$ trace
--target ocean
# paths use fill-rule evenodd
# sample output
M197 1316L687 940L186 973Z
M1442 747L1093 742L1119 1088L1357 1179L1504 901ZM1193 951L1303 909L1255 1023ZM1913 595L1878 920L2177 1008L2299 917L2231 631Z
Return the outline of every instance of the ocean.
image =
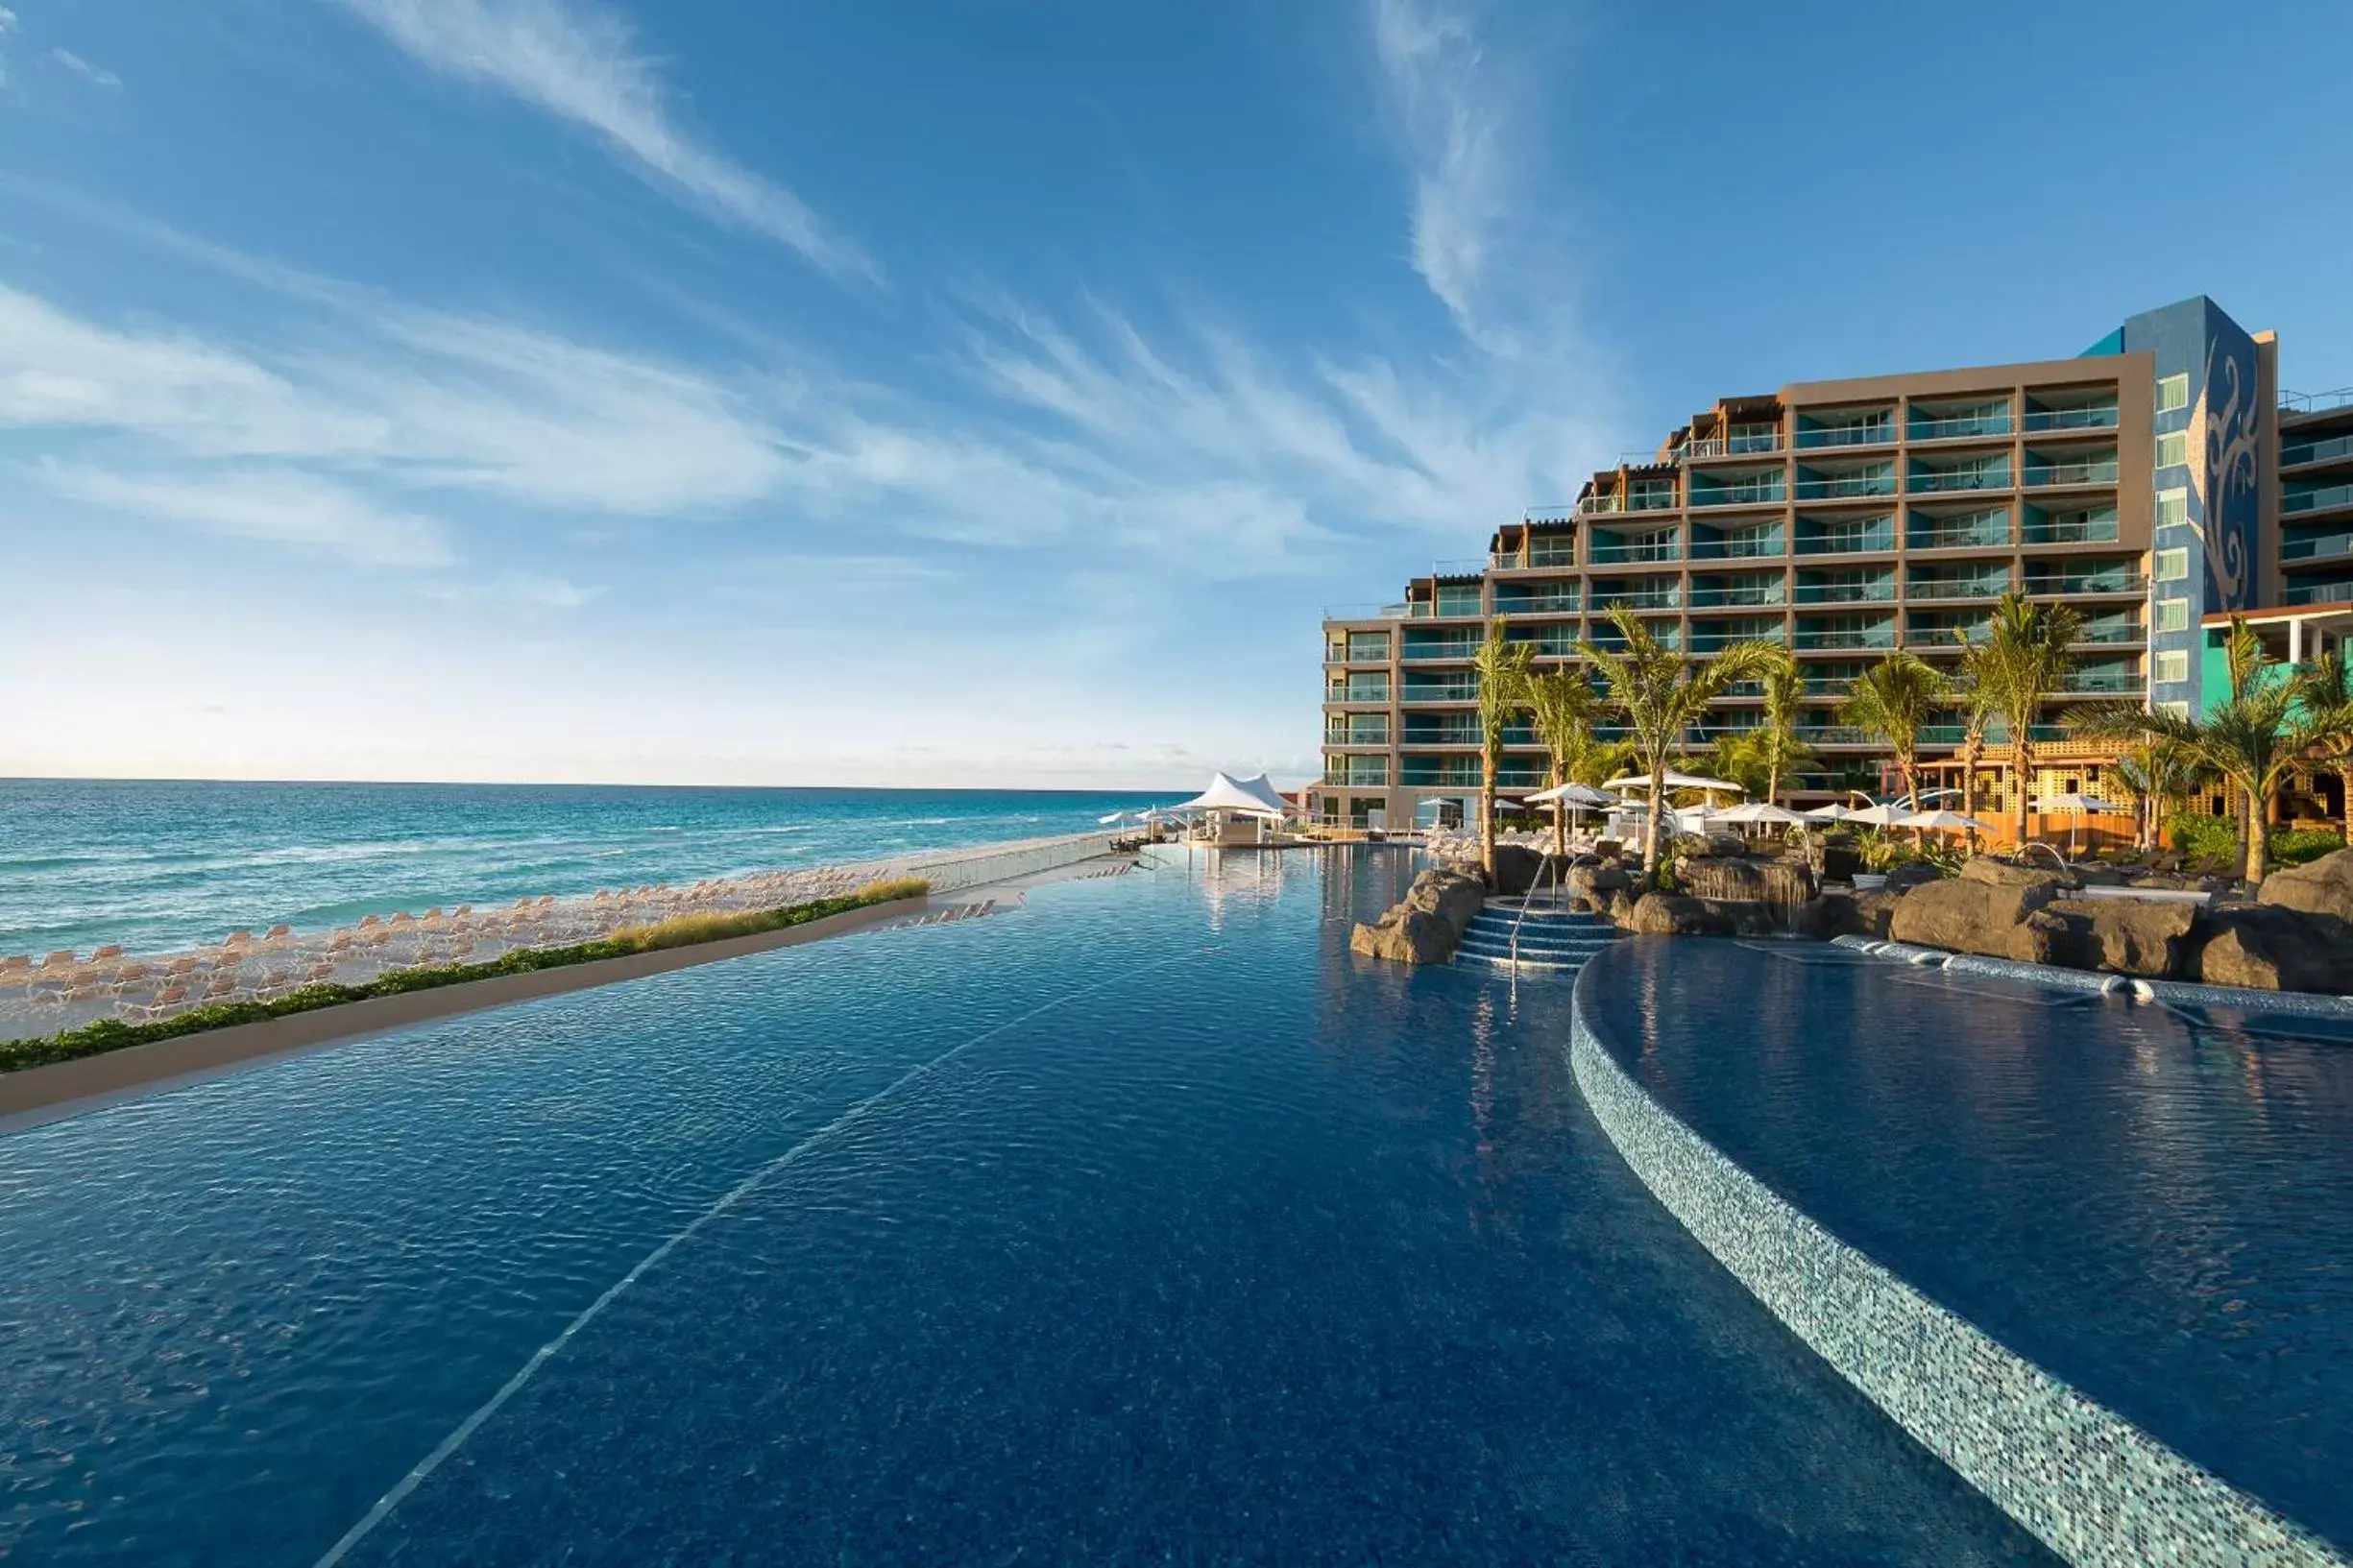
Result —
M164 952L282 922L303 930L345 925L370 913L591 893L600 888L868 859L901 853L1087 831L1105 813L1179 800L1184 793L725 787L0 780L0 955L121 943L133 952Z

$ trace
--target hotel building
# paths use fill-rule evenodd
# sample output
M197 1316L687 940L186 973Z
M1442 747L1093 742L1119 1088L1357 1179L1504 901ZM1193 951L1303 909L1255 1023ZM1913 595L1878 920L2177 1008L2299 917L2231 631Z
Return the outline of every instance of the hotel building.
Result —
M2084 617L2074 665L2040 732L2034 796L2098 789L2109 749L2068 738L2063 711L2072 704L2128 696L2196 713L2212 699L2214 629L2235 610L2309 606L2295 632L2306 658L2353 616L2353 398L2281 399L2272 333L2249 334L2202 296L2135 317L2075 358L1788 385L1770 395L1724 398L1666 437L1651 459L1594 474L1568 506L1533 510L1492 534L1484 559L1440 564L1390 605L1326 613L1323 767L1311 808L1333 825L1396 827L1474 810L1480 766L1471 655L1494 618L1545 667L1574 659L1580 639L1612 640L1611 607L1624 605L1667 644L1702 656L1752 638L1792 649L1812 699L1800 732L1819 759L1791 790L1801 804L1886 788L1887 748L1836 718L1849 680L1897 646L1949 667L2006 590L2074 605ZM1686 738L1692 753L1760 719L1760 695L1735 688ZM1508 734L1497 784L1519 791L1543 783L1544 755L1523 724ZM1923 760L1949 758L1962 737L1955 722L1924 733ZM1980 783L1980 813L2005 811L2004 784L1991 768Z

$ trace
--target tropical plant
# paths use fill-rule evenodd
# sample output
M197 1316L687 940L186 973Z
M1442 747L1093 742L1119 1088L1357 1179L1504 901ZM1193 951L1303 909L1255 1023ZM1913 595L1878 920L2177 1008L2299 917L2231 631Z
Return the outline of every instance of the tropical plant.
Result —
M1593 736L1603 710L1603 700L1587 672L1581 667L1565 665L1526 677L1525 701L1535 731L1548 753L1548 788L1557 788L1571 781L1597 743ZM1556 853L1565 854L1566 808L1557 803L1554 809Z
M1795 658L1781 648L1773 664L1759 679L1763 699L1760 726L1752 734L1766 768L1765 800L1778 806L1782 781L1816 760L1814 752L1799 737L1799 725L1806 693L1803 672Z
M2344 842L2353 845L2353 666L2349 666L2341 647L2301 667L2293 677L2295 696L2313 743L2320 755L2317 762L2322 771L2335 773L2343 788Z
M2145 851L2153 847L2159 827L2166 821L2174 801L2209 778L2209 771L2177 739L2146 734L2142 739L2120 755L2111 769L2135 793L2139 804L2136 825L2136 846Z
M1477 680L1477 718L1481 746L1480 828L1481 862L1492 881L1494 872L1494 806L1495 779L1504 734L1512 719L1525 710L1529 673L1534 654L1534 643L1508 641L1506 618L1499 616L1489 622L1487 638L1471 658Z
M1653 874L1658 869L1660 822L1666 804L1665 776L1686 731L1735 683L1761 678L1781 652L1773 643L1741 641L1701 663L1662 644L1623 604L1612 606L1610 615L1623 647L1603 647L1589 641L1582 645L1583 654L1599 671L1612 705L1624 718L1637 765L1650 784L1643 833L1643 872Z
M1947 693L1948 682L1942 674L1907 649L1898 647L1852 682L1840 710L1841 721L1875 734L1890 746L1903 780L1904 792L1916 809L1919 802L1916 762L1919 733Z
M1769 747L1760 728L1721 734L1712 743L1703 768L1710 776L1739 784L1743 792L1753 798L1765 798L1771 786L1772 775Z
M1597 788L1622 775L1633 765L1635 755L1632 745L1622 740L1613 741L1596 738L1581 761L1569 770L1570 781Z
M2237 787L2244 799L2243 875L2250 884L2261 883L2268 866L2268 822L2270 805L2278 786L2314 742L2314 734L2299 723L2294 681L2268 678L2273 664L2244 617L2234 616L2226 645L2230 695L2199 720L2163 709L2148 710L2127 703L2103 704L2078 716L2076 726L2087 734L2119 738L2143 736L2173 740L2191 757Z
M2015 836L2020 846L2026 844L2032 784L2033 728L2049 696L2059 688L2073 661L2071 648L2081 628L2081 614L2065 603L2043 606L2013 591L2004 594L1991 619L1990 632L1973 674L1993 711L2004 718L2010 735L2015 793L2013 805Z
M1959 758L1962 773L1962 813L1974 819L1977 808L1977 788L1984 753L1987 729L1999 711L1998 693L1985 680L1987 643L1971 640L1965 632L1956 634L1962 645L1958 664L1949 683L1948 701L1959 711L1963 737ZM1969 846L1974 853L1977 843L1977 829L1967 829Z

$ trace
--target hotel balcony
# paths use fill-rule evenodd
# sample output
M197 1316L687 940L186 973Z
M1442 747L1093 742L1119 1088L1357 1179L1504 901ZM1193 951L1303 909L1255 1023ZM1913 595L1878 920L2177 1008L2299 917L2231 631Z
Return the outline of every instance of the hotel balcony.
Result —
M1638 532L1627 532L1598 527L1591 531L1589 543L1589 564L1594 566L1676 562L1682 559L1680 530L1671 527Z
M1772 426L1753 427L1734 426L1728 435L1689 441L1678 450L1677 456L1686 461L1773 452L1781 449L1780 432Z
M1964 441L2009 437L2014 427L2007 399L1953 403L1925 404L1915 400L1909 407L1904 435L1909 444Z
M1800 570L1794 593L1797 604L1892 603L1897 596L1893 571L1866 572L1824 572Z
M1327 759L1322 784L1326 785L1357 787L1385 786L1389 782L1389 766L1387 758L1351 757L1344 759Z
M1400 689L1401 705L1456 704L1476 702L1478 694L1478 681L1474 674L1407 677Z
M2062 677L2058 690L2062 695L2114 696L2142 694L2146 689L2146 678L2138 671L2128 666L2091 666L2070 670Z
M1909 494L1953 494L2006 491L2013 488L2009 459L2006 451L1995 457L1940 463L1912 459L1904 485Z
M1801 501L1854 500L1894 496L1897 491L1896 471L1893 463L1881 462L1865 467L1841 469L1800 468L1795 485L1795 497Z
M2081 401L2054 397L2030 397L2022 422L2024 431L2029 434L2116 429L2119 422L2118 406L2113 393L2091 395Z
M1573 581L1520 585L1497 585L1494 598L1494 614L1503 616L1534 615L1576 614L1582 607L1583 595L1581 583Z
M1461 713L1413 714L1405 716L1400 738L1401 746L1476 746L1482 742L1476 714ZM1520 722L1505 726L1503 740L1504 746L1526 746L1538 744L1533 729L1527 722Z
M1418 639L1409 634L1401 650L1401 659L1406 662L1466 661L1473 657L1483 638L1435 637Z
M2064 545L2116 543L2120 537L2117 508L2109 504L2096 507L2055 512L2030 506L2025 509L2025 522L2022 531L2023 542L2029 545Z
M1956 514L1936 514L1914 507L1906 507L1906 543L1908 550L2007 549L2012 543L2011 513L2007 505Z
M1476 789L1481 786L1481 767L1478 759L1455 757L1402 757L1399 781L1404 787ZM1523 763L1507 762L1496 769L1495 785L1498 789L1522 790L1540 786L1543 781L1543 769Z
M1389 738L1389 727L1386 715L1358 714L1327 717L1324 740L1325 745L1361 746L1386 746Z
M1896 545L1895 519L1891 514L1875 517L1848 519L1822 519L1801 516L1797 521L1796 554L1801 557L1828 554L1855 554L1892 552Z
M2023 592L2031 597L2119 595L2146 593L2148 584L2147 576L2124 566L2110 566L2095 569L2065 572L2039 572L2030 568L2023 588Z
M1807 697L1845 697L1853 681L1864 673L1869 666L1860 662L1824 662L1807 664L1804 671L1803 689Z
M2283 491L2279 505L2282 519L2316 514L2331 514L2353 507L2353 484Z
M1761 618L1751 617L1737 620L1710 621L1695 621L1690 628L1690 652L1694 654L1715 654L1743 641L1759 641L1785 644L1785 629L1779 617Z
M1597 648L1613 651L1623 651L1628 645L1613 624L1607 621L1596 621L1591 628L1590 640ZM1683 646L1681 626L1673 622L1649 622L1646 627L1662 647L1679 651Z
M1779 606L1785 602L1785 587L1782 573L1777 572L1743 576L1693 575L1687 593L1687 603L1694 610L1709 608L1742 608Z
M1779 521L1743 527L1713 528L1703 524L1692 525L1689 554L1691 560L1780 558L1785 554L1783 531Z
M2078 644L2137 644L2146 640L2146 633L2136 613L2110 611L2085 618L2077 639Z
M1669 577L1649 577L1597 582L1593 585L1592 607L1595 614L1601 615L1620 605L1637 612L1673 610L1682 607L1682 587L1676 579Z
M1989 611L1911 612L1907 615L1904 643L1916 651L1955 650L1965 641L1981 642L1990 636L1991 621Z
M1507 641L1512 647L1528 646L1534 650L1533 657L1540 659L1566 659L1578 657L1580 652L1578 636L1574 627L1546 626L1524 630L1516 626L1507 630Z
M1802 652L1824 651L1886 650L1896 646L1895 621L1890 617L1801 617L1792 641L1793 648Z
M2310 581L2291 584L2282 594L2283 603L2292 606L2353 603L2353 581Z
M1336 635L1327 639L1325 663L1387 663L1390 656L1390 638L1388 633L1351 633L1343 638Z
M2282 564L2337 561L2353 553L2353 533L2340 532L2283 534L2279 554Z
M2353 434L2311 442L2284 444L2280 451L2280 466L2283 471L2293 469L2307 468L2353 459Z
M1765 473L1729 476L1694 471L1688 475L1689 506L1693 509L1783 504L1786 495L1782 473L1776 470Z
M1914 571L1907 580L1904 592L1908 601L1947 601L1998 598L2011 588L2012 582L2006 569L1965 573Z
M1390 699L1390 686L1387 676L1383 675L1370 679L1352 674L1346 682L1334 682L1327 687L1325 702L1345 704L1386 704Z
M1880 744L1880 737L1864 727L1834 724L1801 724L1795 727L1797 737L1806 744L1817 746L1862 746Z
M2115 452L2111 451L2083 459L2055 459L2029 450L2022 479L2027 488L2111 486L2118 482L2119 467Z
M1891 408L1797 415L1794 445L1799 450L1892 445L1896 440L1895 411Z

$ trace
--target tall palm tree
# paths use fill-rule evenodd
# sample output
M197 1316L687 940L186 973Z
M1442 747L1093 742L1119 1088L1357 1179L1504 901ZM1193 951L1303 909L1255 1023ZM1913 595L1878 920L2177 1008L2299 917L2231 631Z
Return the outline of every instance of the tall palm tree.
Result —
M1487 637L1471 660L1477 679L1477 717L1481 741L1480 834L1482 864L1492 882L1494 871L1493 813L1496 771L1506 727L1526 708L1526 688L1535 644L1507 640L1505 617L1498 616L1489 622Z
M1798 732L1806 690L1802 668L1785 648L1760 679L1763 699L1761 722L1753 736L1767 768L1766 796L1768 803L1778 805L1783 780L1814 760L1814 753L1800 737Z
M2104 704L2075 718L2075 727L2088 734L2120 738L2142 736L2176 741L2188 754L2236 786L2244 796L2244 874L2249 884L2260 884L2267 871L2268 807L2280 784L2314 743L2315 733L2301 724L2294 681L2266 678L2272 664L2243 617L2233 617L2229 642L2230 696L2200 719L2124 703Z
M1841 721L1874 733L1892 748L1906 795L1918 808L1916 761L1919 733L1946 694L1949 683L1941 673L1907 649L1898 647L1852 682L1840 711Z
M1682 745L1685 734L1729 688L1743 681L1760 678L1782 651L1774 644L1756 640L1734 643L1707 661L1696 662L1663 645L1623 604L1611 606L1611 617L1624 647L1609 649L1589 641L1581 646L1585 657L1599 670L1612 706L1624 717L1637 764L1649 779L1650 788L1643 835L1643 871L1655 874L1659 860L1659 828L1666 804L1665 774Z
M1962 772L1962 813L1974 819L1977 808L1977 791L1990 722L1999 712L1998 691L1985 680L1987 642L1971 640L1966 632L1956 634L1962 644L1961 657L1949 683L1949 701L1959 710L1963 740L1959 757ZM1974 855L1977 847L1977 829L1967 829L1969 848Z
M2049 696L2059 688L2073 661L2071 648L2081 629L2081 614L2067 604L2039 605L2015 591L2004 593L1994 615L1976 676L1995 710L2003 717L2009 730L2015 784L2014 833L2021 848L2026 843L2032 775L2032 730Z
M2154 847L2160 828L2172 802L2205 780L2209 771L2175 738L2143 733L2143 738L2119 757L2112 769L2134 792L2139 801L2136 832L2138 846L2145 851Z
M2341 647L2298 669L2293 678L2304 723L2320 754L2319 767L2339 777L2343 792L2344 836L2353 845L2353 669Z
M1525 699L1537 736L1546 748L1549 760L1548 788L1557 788L1569 782L1596 744L1594 734L1603 710L1602 698L1587 672L1579 666L1564 665L1527 677ZM1565 806L1555 804L1555 853L1565 855Z

